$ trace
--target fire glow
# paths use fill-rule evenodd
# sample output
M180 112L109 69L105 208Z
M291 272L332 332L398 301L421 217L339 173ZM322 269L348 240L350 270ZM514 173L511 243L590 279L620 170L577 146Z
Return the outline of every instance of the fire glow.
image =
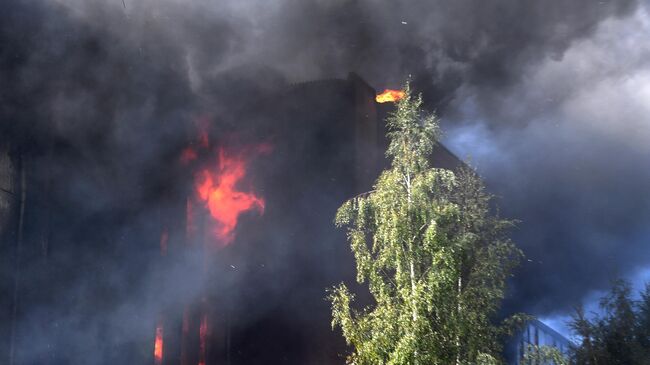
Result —
M385 89L382 93L376 95L376 103L396 102L403 98L405 94L404 91L400 90Z
M154 364L156 365L160 365L162 364L163 356L163 327L161 323L159 323L156 328L155 334L154 351Z
M239 216L244 212L255 210L263 214L265 206L264 199L251 192L239 191L237 186L246 175L247 167L247 161L240 155L231 155L221 148L218 153L218 163L215 170L205 169L201 170L197 177L197 192L200 199L205 205L216 224L216 236L220 243L227 244L231 243L234 238L234 231L237 225Z
M209 120L206 116L195 121L198 131L197 138L179 153L178 160L193 178L194 191L186 197L185 212L185 238L187 247L203 240L206 232L214 233L214 240L220 248L229 244L234 240L235 233L240 215L249 211L256 211L260 214L264 213L266 200L242 186L246 180L250 159L259 154L269 154L273 147L266 143L254 145L221 146L217 149L212 148L208 131ZM183 310L180 345L180 364L189 364L190 358L194 359L195 349L191 349L195 344L190 333L198 329L198 365L206 365L211 330L204 297L200 313L200 321L197 329L192 319L196 313L188 302ZM163 365L163 333L162 322L158 321L156 328L154 346L154 365ZM165 227L161 235L160 246L161 256L167 256L170 235ZM204 260L203 275L207 272L208 261Z

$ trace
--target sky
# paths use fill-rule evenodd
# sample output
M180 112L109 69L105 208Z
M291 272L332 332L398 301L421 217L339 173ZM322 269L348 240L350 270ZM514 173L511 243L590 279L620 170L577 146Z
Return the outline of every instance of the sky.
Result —
M148 181L166 181L175 177L160 166L188 137L177 120L190 118L198 108L219 116L219 126L255 130L255 121L235 121L226 111L241 107L252 92L269 93L278 85L328 78L342 78L354 70L377 89L400 87L409 78L415 90L422 93L428 109L440 116L444 144L475 167L497 199L503 215L520 221L512 236L527 255L511 286L507 307L528 312L559 326L577 303L593 306L594 300L615 278L624 277L640 288L650 269L650 193L650 41L650 4L644 0L548 0L541 2L461 0L357 0L228 0L222 1L134 0L8 0L0 19L0 133L26 132L37 141L52 138L70 154L53 161L38 159L34 162L76 182L69 188L90 223L99 213L132 201L134 211L152 212L162 207L150 201L146 192L160 187ZM124 230L144 221L145 213L136 217Z

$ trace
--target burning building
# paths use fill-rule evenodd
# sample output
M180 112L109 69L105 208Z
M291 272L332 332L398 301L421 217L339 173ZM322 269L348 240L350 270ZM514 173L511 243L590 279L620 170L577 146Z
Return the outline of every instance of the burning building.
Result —
M14 295L2 298L2 338L10 339L1 346L0 355L10 363L65 363L71 349L63 337L86 320L97 324L96 339L84 345L110 354L96 363L209 364L308 364L341 363L347 350L341 336L330 329L330 308L325 298L325 289L344 280L354 285L354 262L343 232L337 231L331 222L340 203L369 188L385 164L383 156L386 146L384 118L394 105L376 100L378 92L353 73L345 79L322 80L291 85L250 100L245 108L232 111L237 118L255 120L255 129L237 133L219 128L219 119L209 113L193 117L193 121L182 127L187 136L168 156L167 168L155 171L142 189L146 196L135 199L125 190L110 205L89 193L84 185L67 185L65 175L32 161L47 161L50 156L70 155L73 162L80 157L62 142L11 138L0 156L0 227L2 231L2 291ZM462 163L440 144L433 159L435 166L454 169ZM80 307L70 288L95 277L103 284L91 288ZM111 323L111 317L101 318L102 309L118 307L132 323ZM124 340L102 343L102 336L124 325ZM93 211L80 213L71 197L93 201ZM44 331L46 340L33 356L33 331ZM75 310L80 323L57 320L70 315L67 310ZM78 165L85 175L94 177L93 165ZM125 220L145 229L123 229ZM96 184L111 190L111 182L102 180ZM129 308L133 298L138 298L137 308ZM155 206L142 215L141 206ZM119 266L126 260L131 264L127 270ZM102 282L106 276L121 283ZM56 229L72 225L78 229Z

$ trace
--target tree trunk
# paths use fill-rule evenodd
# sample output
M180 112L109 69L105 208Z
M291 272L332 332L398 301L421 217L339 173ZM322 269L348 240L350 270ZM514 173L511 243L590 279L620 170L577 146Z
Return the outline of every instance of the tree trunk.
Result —
M409 253L411 256L409 262L409 267L411 290L411 295L412 317L413 325L415 328L418 318L417 308L415 303L416 299L416 278L415 267L414 246L413 239L408 241L409 247ZM407 213L407 220L412 201L411 192L411 178L408 170L404 178L407 195L407 202L408 206ZM418 352L416 348L413 353L414 360L414 364L418 364Z

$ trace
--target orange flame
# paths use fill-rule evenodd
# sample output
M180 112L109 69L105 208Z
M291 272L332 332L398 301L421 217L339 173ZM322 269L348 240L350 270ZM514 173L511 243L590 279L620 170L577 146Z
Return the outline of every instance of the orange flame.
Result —
M405 96L405 92L401 90L398 90L386 89L381 93L377 95L376 96L376 103L396 102L403 98Z
M163 356L163 327L161 323L158 323L157 327L156 327L154 347L154 364L156 365L160 365L162 364Z
M197 188L198 196L205 204L217 225L216 234L221 243L230 244L234 238L234 232L240 214L247 211L256 210L263 214L265 206L265 201L253 193L244 192L237 190L237 184L246 176L246 161L240 156L230 156L224 150L220 149L217 169L213 172L207 169L202 170L197 178Z

